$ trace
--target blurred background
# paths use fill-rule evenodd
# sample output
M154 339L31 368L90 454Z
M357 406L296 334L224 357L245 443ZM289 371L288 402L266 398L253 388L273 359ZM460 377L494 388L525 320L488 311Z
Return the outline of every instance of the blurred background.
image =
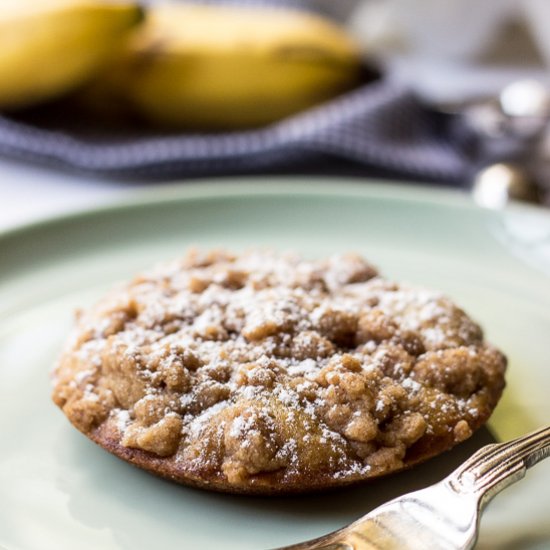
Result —
M499 208L512 199L550 206L550 34L550 5L547 0L359 0L263 0L144 2L93 0L0 0L0 228L70 209L91 206L160 183L185 184L189 179L256 174L341 175L403 181L463 189L484 207Z

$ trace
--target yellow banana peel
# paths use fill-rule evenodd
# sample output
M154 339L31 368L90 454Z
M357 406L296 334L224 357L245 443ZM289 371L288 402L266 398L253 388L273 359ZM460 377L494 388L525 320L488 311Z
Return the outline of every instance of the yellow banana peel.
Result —
M111 57L125 36L127 31L142 19L142 9L132 2L113 2L98 0L0 0L0 109L11 109L24 107L55 98L74 89L93 77Z
M105 78L118 95L128 101L136 111L153 123L174 128L202 130L222 130L261 126L306 109L350 88L357 82L361 64L359 47L341 28L321 17L285 9L168 4L152 7L143 25L137 29L126 45L124 54Z

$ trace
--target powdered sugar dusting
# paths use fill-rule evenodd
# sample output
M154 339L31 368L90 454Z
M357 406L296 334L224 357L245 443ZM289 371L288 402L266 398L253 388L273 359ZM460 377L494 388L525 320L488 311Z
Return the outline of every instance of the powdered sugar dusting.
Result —
M94 406L92 424L106 409L124 445L169 458L195 472L221 472L228 483L244 487L256 474L278 472L280 484L298 483L305 471L317 471L319 479L346 480L375 475L402 467L407 447L425 435L451 429L463 417L478 422L480 409L472 391L447 375L449 350L454 352L453 361L467 369L482 369L477 358L484 350L480 328L442 294L385 281L364 259L352 254L314 261L267 251L255 251L237 256L223 252L192 252L186 258L152 269L80 316L78 327L70 341L55 380L69 379L70 390Z

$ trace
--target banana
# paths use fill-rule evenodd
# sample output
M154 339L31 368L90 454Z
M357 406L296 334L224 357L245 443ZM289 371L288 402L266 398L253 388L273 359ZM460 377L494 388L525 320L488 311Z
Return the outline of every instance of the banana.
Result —
M81 85L103 66L128 30L142 19L142 9L130 2L119 3L97 0L0 0L0 109L13 109L27 106L57 97Z
M120 61L111 70L110 85L141 114L152 122L168 127L201 130L226 130L265 125L323 101L353 86L357 81L360 70L359 47L342 29L321 17L290 10L246 7L212 6L185 4L166 4L151 7L145 22L132 36Z

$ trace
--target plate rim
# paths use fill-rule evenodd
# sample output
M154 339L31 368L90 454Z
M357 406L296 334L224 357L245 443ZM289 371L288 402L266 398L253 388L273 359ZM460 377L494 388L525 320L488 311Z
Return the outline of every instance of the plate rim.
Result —
M495 210L478 206L464 188L459 189L446 187L442 188L423 182L408 182L401 180L386 180L371 178L354 178L347 176L261 176L226 177L175 181L170 183L154 184L146 188L132 189L128 196L116 197L111 201L88 207L72 209L68 211L43 217L0 229L0 243L4 244L8 241L40 229L91 218L99 215L131 210L136 207L157 206L175 201L206 200L212 198L248 197L313 196L387 199L396 201L421 203L487 213L503 212L522 212L535 214L550 219L550 209L538 205L514 202L510 203L500 210Z

